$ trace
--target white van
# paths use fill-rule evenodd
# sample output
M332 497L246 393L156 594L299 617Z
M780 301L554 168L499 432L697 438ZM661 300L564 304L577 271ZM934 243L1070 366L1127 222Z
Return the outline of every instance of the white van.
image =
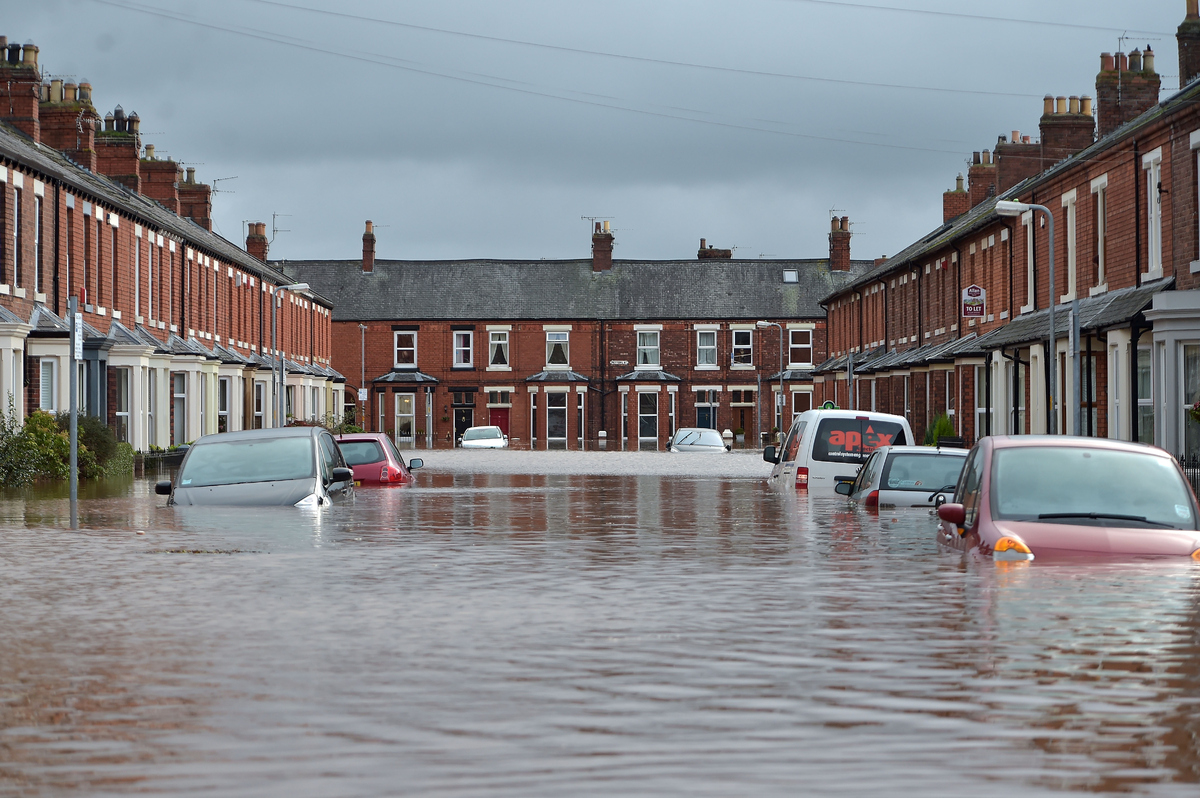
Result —
M769 484L779 489L794 488L808 491L810 495L836 497L837 477L855 478L860 467L879 446L913 444L912 428L904 417L885 413L831 409L813 409L797 416L777 453L775 446L766 446L762 458L774 465Z

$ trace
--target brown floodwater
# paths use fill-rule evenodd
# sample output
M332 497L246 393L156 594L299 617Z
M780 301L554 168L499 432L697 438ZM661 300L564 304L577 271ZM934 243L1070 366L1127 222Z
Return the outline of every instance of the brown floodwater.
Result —
M83 486L79 531L69 531L65 488L0 493L0 795L450 796L771 795L1001 796L1076 791L1195 796L1200 785L1200 566L1188 560L994 565L938 550L928 510L863 512L768 490L762 460L740 453L709 459L655 453L430 451L414 487L360 490L354 501L322 511L167 508L148 479Z

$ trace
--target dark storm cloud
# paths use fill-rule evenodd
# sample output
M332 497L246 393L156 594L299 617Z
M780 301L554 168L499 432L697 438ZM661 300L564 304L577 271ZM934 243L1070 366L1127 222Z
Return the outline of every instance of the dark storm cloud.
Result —
M941 221L941 197L969 156L1015 128L1035 134L1043 94L1092 94L1099 52L1116 50L1122 30L1162 31L1154 46L1165 86L1175 86L1174 30L1184 15L1184 0L1148 4L1131 0L971 3L954 0L888 0L874 3L798 0L618 0L601 5L546 0L417 2L261 0L44 0L5 12L5 35L38 43L45 71L90 78L98 106L139 111L146 142L178 160L196 164L201 179L234 178L216 183L215 221L225 237L240 241L243 221L287 213L271 255L292 258L356 256L364 218L378 221L382 257L584 257L588 252L587 216L613 217L620 257L686 257L703 236L744 256L821 256L831 208L855 221L854 255L867 258L897 250ZM1144 33L1125 42L1125 50L1148 43Z

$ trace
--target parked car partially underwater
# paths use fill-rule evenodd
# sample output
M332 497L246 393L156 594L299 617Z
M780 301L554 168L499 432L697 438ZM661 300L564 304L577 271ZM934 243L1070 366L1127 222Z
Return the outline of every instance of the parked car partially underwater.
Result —
M503 433L499 426L475 426L465 429L459 441L459 447L464 448L508 448L508 436Z
M385 484L394 485L409 484L415 481L411 471L423 467L423 460L415 457L406 463L390 437L386 433L372 432L341 434L335 438L348 465L352 468L356 485Z
M1035 556L1090 555L1156 555L1200 558L1200 530L1196 497L1177 461L1168 452L1152 446L1098 438L1024 435L982 438L969 453L952 502L939 506L938 542L951 548L1003 561L1032 560Z
M856 477L844 477L835 487L835 491L866 507L931 507L946 502L952 497L968 453L965 449L918 446L883 446L874 451L860 469Z
M215 434L202 437L191 446L184 458L174 481L161 481L156 484L156 493L169 496L168 505L214 505L319 507L353 495L353 475L332 435L321 427L287 427Z
M721 435L717 430L709 428L681 428L673 435L668 444L667 450L671 452L680 453L698 452L703 453L728 453L732 447L725 443Z

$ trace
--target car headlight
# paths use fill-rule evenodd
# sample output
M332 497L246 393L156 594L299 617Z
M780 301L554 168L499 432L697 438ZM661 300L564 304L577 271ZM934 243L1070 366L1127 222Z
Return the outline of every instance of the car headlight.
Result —
M322 498L315 493L313 493L296 502L294 506L299 507L315 507L320 506L323 502Z

